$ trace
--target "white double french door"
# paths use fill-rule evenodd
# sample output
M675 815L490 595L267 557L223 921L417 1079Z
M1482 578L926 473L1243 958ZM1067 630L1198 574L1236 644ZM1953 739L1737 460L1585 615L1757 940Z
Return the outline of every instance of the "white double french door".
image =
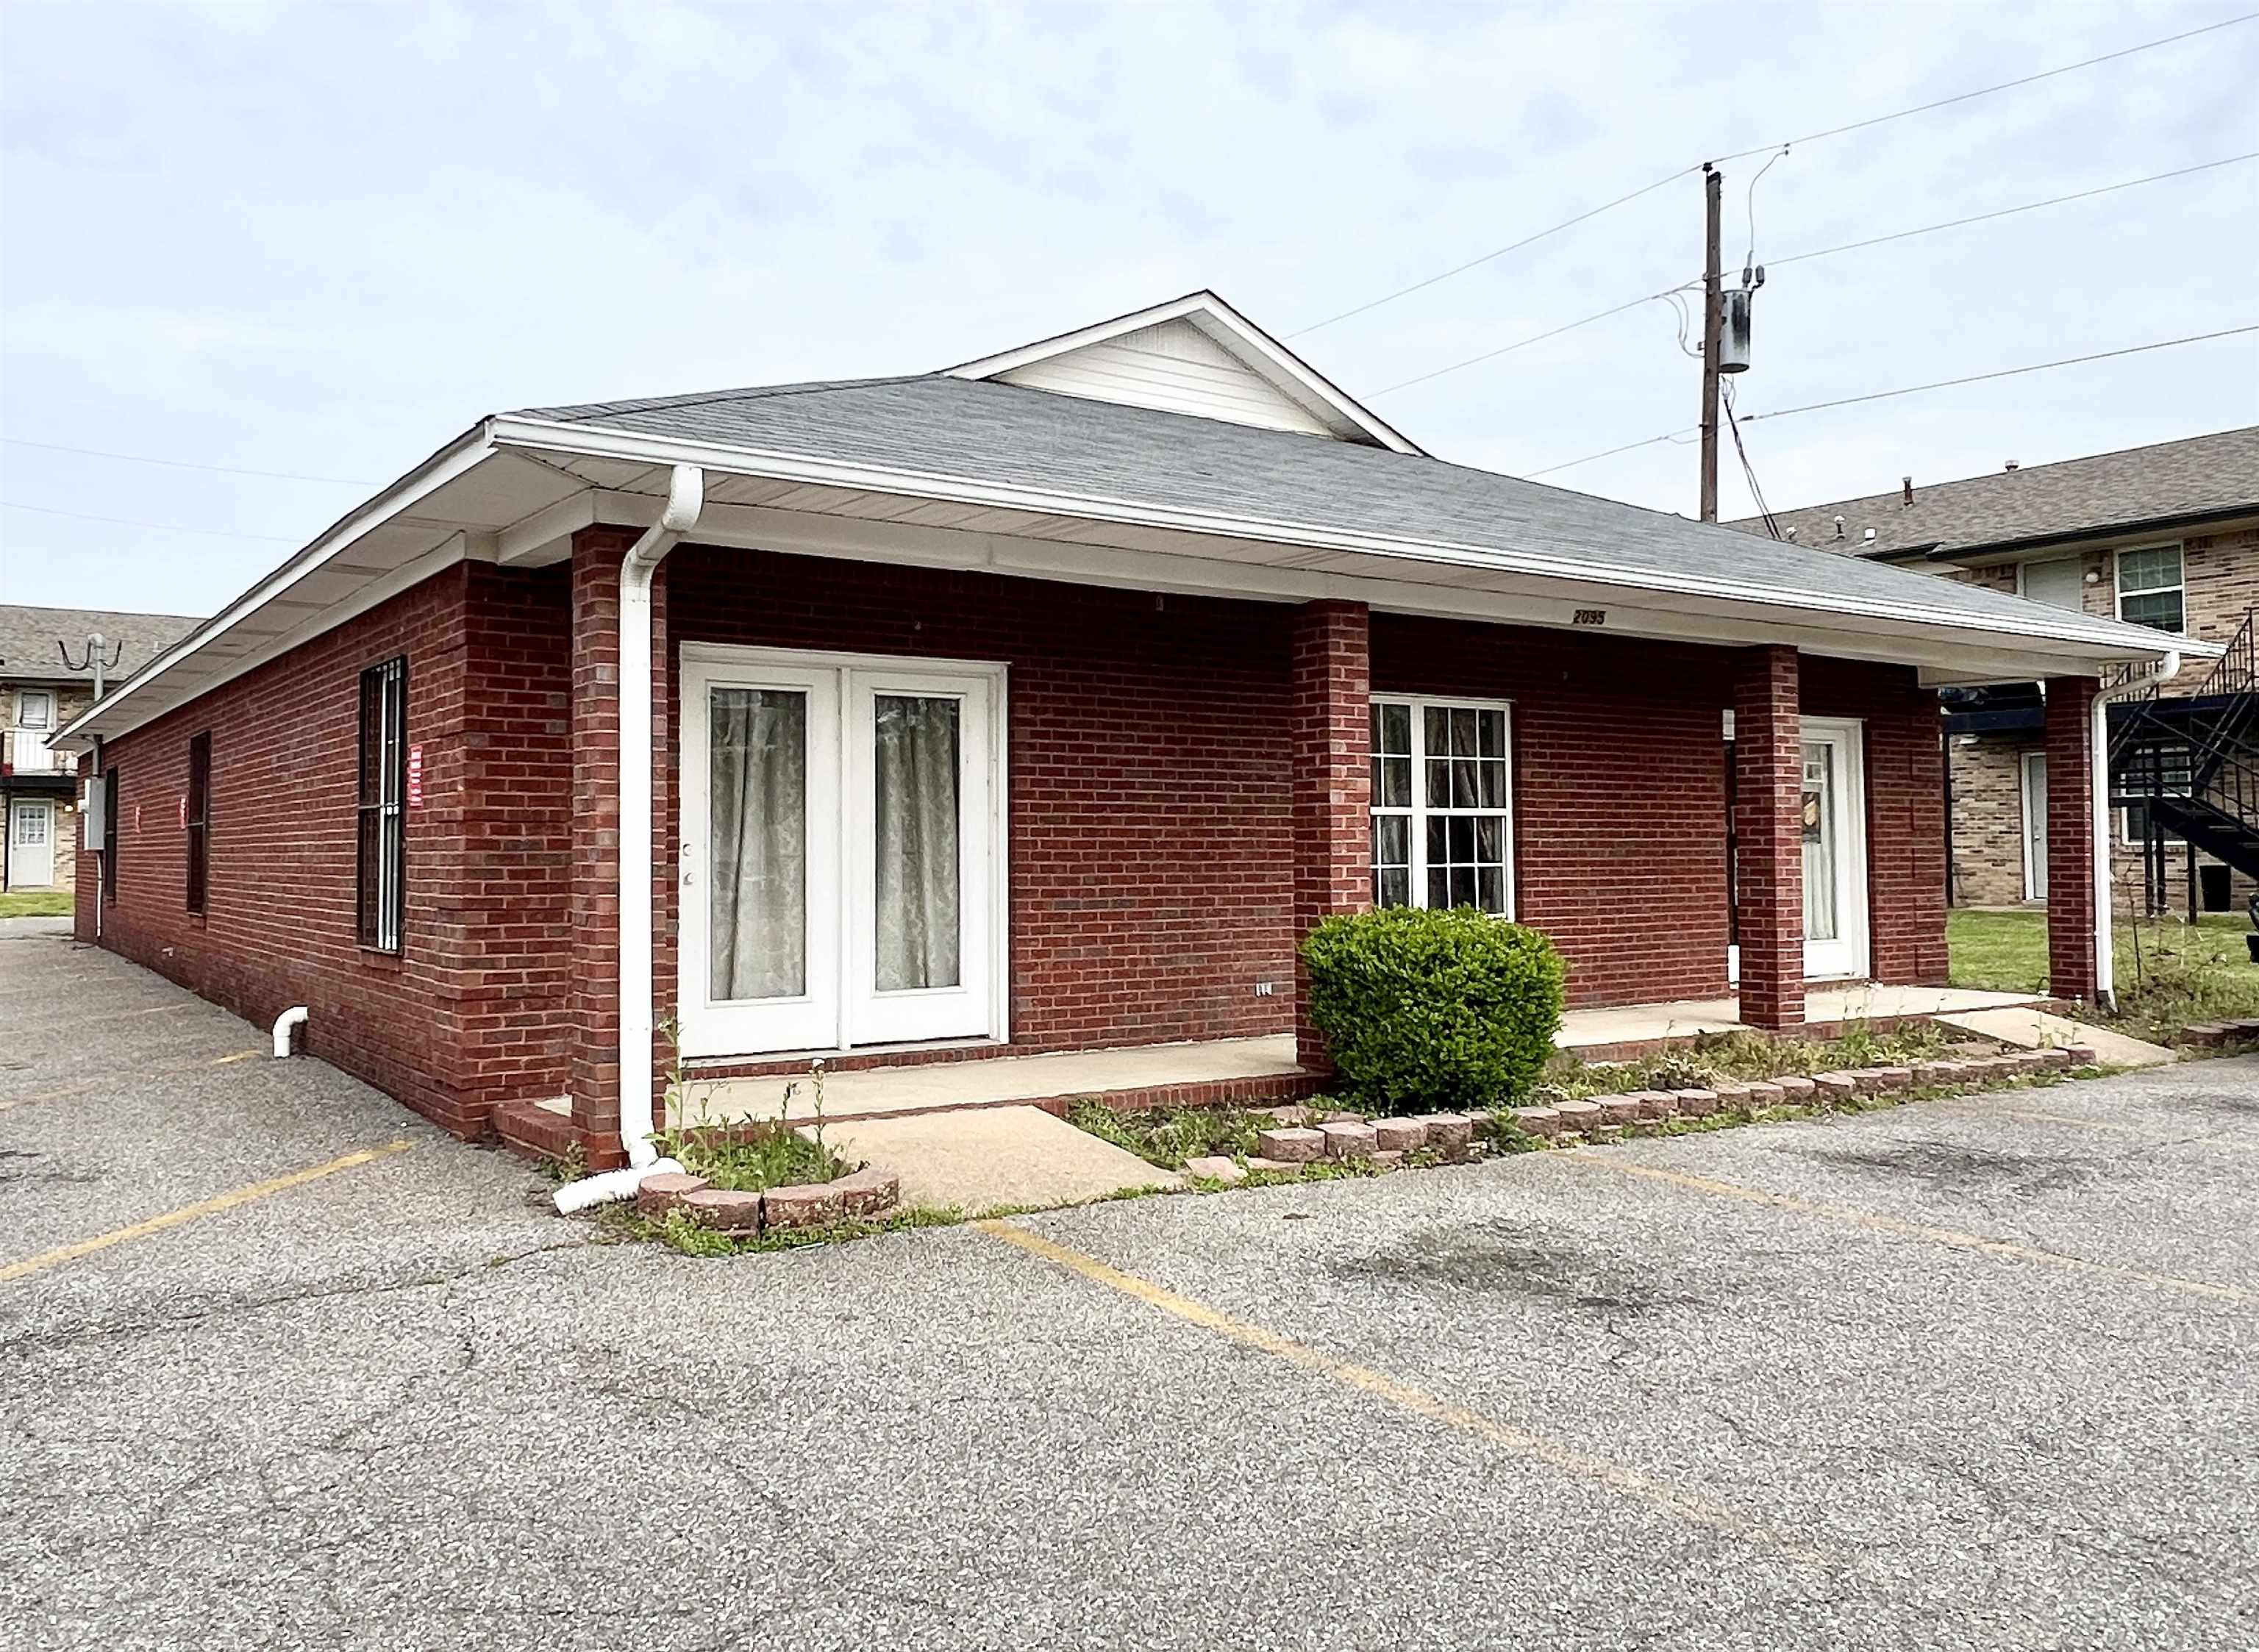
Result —
M1002 666L688 644L682 651L682 783L679 992L681 1052L696 1057L1003 1035Z

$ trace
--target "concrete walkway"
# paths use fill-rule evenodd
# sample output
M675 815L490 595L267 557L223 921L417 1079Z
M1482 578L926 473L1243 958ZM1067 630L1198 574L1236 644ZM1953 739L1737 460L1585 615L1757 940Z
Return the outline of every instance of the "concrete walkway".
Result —
M2146 1067L2171 1064L2176 1058L2173 1050L2136 1038L2027 1007L1992 1009L1939 1017L1943 1025L2029 1049L2083 1045L2094 1049L2105 1065L2128 1067Z
M1030 1106L1013 1106L901 1117L871 1119L826 1128L826 1139L854 1158L866 1159L899 1177L903 1203L980 1214L995 1210L1080 1204L1127 1191L1181 1186L1181 1178Z
M1724 998L1573 1011L1564 1015L1555 1042L1562 1049L1581 1049L1743 1030L1735 998ZM1856 983L1839 986L1811 986L1806 993L1806 1021L1814 1026L2030 1005L2037 1000L2032 995L1935 986L1905 986Z
M1272 1036L970 1059L837 1072L826 1075L823 1106L827 1117L844 1119L1001 1106L1115 1092L1298 1074L1292 1033ZM797 1123L813 1116L813 1088L804 1074L754 1079L691 1079L686 1085L694 1123L789 1119ZM788 1107L784 1093L795 1086Z

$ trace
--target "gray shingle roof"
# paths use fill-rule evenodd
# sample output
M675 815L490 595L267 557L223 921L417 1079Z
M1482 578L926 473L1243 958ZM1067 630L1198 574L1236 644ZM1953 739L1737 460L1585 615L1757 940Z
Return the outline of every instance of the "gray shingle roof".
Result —
M1905 506L1900 490L1774 514L1782 529L1795 526L1799 542L1834 552L1871 554L1937 549L1960 552L2082 532L2250 509L2259 513L2259 425L1933 485L1915 478L1913 505ZM1763 520L1749 517L1728 525L1764 535ZM1843 516L1843 539L1835 539L1834 516ZM1871 545L1863 537L1870 527L1878 534Z
M58 641L68 644L72 659L84 660L89 635L98 631L106 640L105 660L115 656L119 663L106 669L107 681L115 684L146 665L152 658L202 622L195 617L0 604L0 679L92 682L92 669L68 670L58 652Z
M1929 610L1947 623L2030 622L2039 606L1977 587L1749 537L1729 529L1414 454L987 381L922 375L528 409L510 417L838 461L1166 511L1194 511L1296 526L1321 534L1365 535L1563 559L1621 583L1648 584L1658 577L1720 580L1807 606L1841 609L1846 599ZM2056 633L2123 639L2148 652L2155 635L2047 609L2047 623Z

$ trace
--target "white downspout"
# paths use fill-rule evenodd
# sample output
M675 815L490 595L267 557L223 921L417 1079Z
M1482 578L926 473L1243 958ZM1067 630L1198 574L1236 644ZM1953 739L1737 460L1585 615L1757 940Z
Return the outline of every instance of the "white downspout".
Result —
M2111 826L2108 712L2110 704L2169 680L2178 672L2181 656L2173 650L2146 669L2129 669L2119 683L2106 683L2091 707L2090 753L2096 961L2096 995L2099 1007L2114 1012L2114 923L2112 866L2113 847Z
M292 1037L294 1029L306 1022L310 1013L306 1006L296 1006L285 1009L274 1023L272 1030L274 1059L288 1059L293 1053Z
M627 551L621 567L618 609L618 936L620 1130L630 1168L583 1179L558 1190L553 1202L564 1213L608 1200L629 1198L644 1176L680 1167L660 1157L649 1138L654 1129L652 1049L655 1030L652 1012L652 707L651 689L653 637L651 589L659 563L703 513L703 472L693 466L676 465L661 517Z

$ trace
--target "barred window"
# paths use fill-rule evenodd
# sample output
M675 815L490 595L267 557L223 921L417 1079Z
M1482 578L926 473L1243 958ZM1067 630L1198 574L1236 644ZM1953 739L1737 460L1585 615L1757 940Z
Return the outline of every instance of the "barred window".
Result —
M359 943L373 950L395 953L401 950L404 915L404 817L407 760L405 733L406 660L403 657L367 669L361 674L360 708L357 922Z

